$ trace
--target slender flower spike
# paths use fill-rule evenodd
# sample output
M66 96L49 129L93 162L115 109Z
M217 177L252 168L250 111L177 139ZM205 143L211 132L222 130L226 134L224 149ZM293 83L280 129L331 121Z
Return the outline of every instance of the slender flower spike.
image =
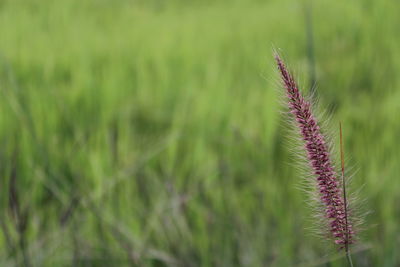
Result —
M328 223L328 233L339 247L341 249L345 248L347 253L349 244L352 244L354 239L354 233L352 229L352 225L348 215L346 197L344 193L345 188L340 176L335 172L329 150L316 118L313 114L311 107L311 103L303 97L293 77L284 64L279 55L275 55L276 62L281 76L283 87L286 89L287 103L289 110L296 122L296 125L299 130L304 143L304 147L307 155L307 161L309 162L319 194L319 198L324 209L324 216Z

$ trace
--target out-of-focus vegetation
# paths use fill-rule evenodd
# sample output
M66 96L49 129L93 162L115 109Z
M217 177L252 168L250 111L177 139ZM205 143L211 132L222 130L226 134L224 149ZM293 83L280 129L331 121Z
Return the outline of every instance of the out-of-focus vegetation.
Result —
M327 265L328 260L340 267L343 259L327 256L320 240L311 236L308 227L310 213L303 193L297 189L300 179L285 141L287 135L280 111L272 47L280 48L306 89L310 87L310 55L314 54L315 70L321 104L331 112L334 126L340 119L344 126L345 150L358 170L352 186L362 187L361 198L367 198L363 208L374 212L367 218L361 249L353 256L357 266L399 266L400 172L399 158L400 65L399 2L386 0L378 1L224 1L42 0L2 0L0 4L0 261L2 266L264 266Z

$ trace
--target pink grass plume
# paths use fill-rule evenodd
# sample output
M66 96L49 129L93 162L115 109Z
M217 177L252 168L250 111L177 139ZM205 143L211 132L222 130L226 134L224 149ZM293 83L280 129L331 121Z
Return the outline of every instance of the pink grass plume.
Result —
M304 149L306 153L308 162L311 168L317 190L319 194L318 198L323 207L323 216L327 223L327 231L335 244L341 249L345 249L347 255L349 250L349 245L354 242L354 233L351 221L348 214L347 201L345 192L344 173L344 166L342 160L342 175L338 175L335 170L326 137L322 133L318 122L313 112L311 102L305 99L301 93L298 86L293 77L278 54L275 54L275 58L281 78L283 86L286 92L286 103L302 139L304 142Z

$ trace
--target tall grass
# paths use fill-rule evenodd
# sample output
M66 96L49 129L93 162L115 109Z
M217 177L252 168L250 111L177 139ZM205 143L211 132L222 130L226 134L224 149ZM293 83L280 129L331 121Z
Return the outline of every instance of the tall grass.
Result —
M306 37L302 6L294 1L206 1L174 1L170 5L163 1L52 1L2 1L0 8L0 64L0 205L1 211L0 266L23 263L24 253L32 266L94 265L101 266L136 264L142 266L287 266L325 261L319 242L303 232L302 217L307 215L301 203L302 197L293 185L297 176L286 160L289 153L283 145L274 87L273 60L270 56L271 44L282 47L298 70L306 66ZM374 248L355 254L355 260L361 264L396 266L400 260L396 252L399 244L398 178L399 169L397 137L400 131L396 116L400 95L397 73L400 68L398 45L396 3L390 1L364 2L315 2L313 6L314 45L319 93L326 106L333 106L333 117L346 121L345 146L359 164L358 183L363 184L375 214L368 225L377 224L366 233ZM11 216L9 197L13 166L18 170L15 180L21 211L29 210L29 219L24 234L25 250L18 245L19 235ZM341 260L332 260L339 267Z

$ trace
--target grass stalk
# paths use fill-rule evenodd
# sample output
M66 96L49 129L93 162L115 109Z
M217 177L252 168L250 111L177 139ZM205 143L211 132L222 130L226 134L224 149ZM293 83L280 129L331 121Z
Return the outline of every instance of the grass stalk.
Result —
M348 213L347 202L346 185L344 171L344 153L343 142L342 125L340 121L339 125L340 131L340 147L341 167L342 182L343 192L344 205L345 219L346 223L345 224L346 237L347 241L349 239L348 222ZM348 242L347 242L343 245L345 245L345 251L347 260L350 267L353 267L352 258L351 260L351 255Z

